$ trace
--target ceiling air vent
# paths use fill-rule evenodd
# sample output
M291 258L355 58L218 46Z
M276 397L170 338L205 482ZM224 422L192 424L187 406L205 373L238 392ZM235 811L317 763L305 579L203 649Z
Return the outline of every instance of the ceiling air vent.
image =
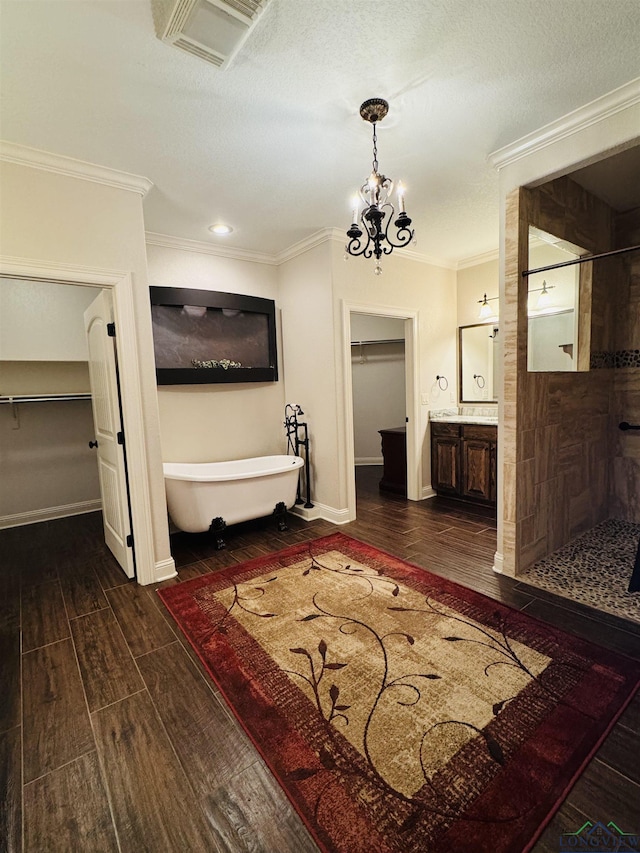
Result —
M152 0L154 20L158 37L180 49L219 67L226 67L239 49L270 0Z

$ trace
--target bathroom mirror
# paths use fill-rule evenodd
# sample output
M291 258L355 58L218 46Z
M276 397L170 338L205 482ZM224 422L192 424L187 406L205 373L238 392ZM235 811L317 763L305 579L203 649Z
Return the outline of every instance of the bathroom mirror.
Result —
M496 323L485 323L459 327L459 365L460 403L470 403L497 402L497 389L498 385L495 373L498 363L496 352L499 328Z
M578 350L581 315L585 313L580 301L581 276L587 272L582 264L572 264L532 274L525 278L528 288L528 332L527 369L531 372L569 372L581 369ZM564 264L585 254L583 249L530 225L529 232L529 269Z

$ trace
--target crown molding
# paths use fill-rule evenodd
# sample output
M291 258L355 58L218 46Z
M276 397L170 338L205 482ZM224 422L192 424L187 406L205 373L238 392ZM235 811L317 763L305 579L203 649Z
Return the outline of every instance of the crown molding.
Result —
M275 256L251 250L213 245L207 242L199 241L151 232L145 232L145 240L146 244L202 254L206 254L231 259L273 265L277 263Z
M335 227L328 227L314 233L279 253L273 255L246 249L215 246L210 243L151 232L145 232L145 243L151 245L239 260L278 266L306 253L327 242L337 242L344 246L345 240L345 231ZM425 255L405 249L394 249L395 254L418 262L449 269L456 270L456 262Z
M328 241L340 240L344 240L344 232L341 232L339 228L329 227L318 231L289 247L275 256L275 262L279 265L291 260L307 252Z
M144 197L154 183L146 178L117 170L49 152L31 148L4 140L0 140L0 160L43 170L62 175L74 177L117 188L135 192Z
M495 249L464 258L458 261L456 265L457 270L465 269L493 261L498 260L499 258L499 249L495 247Z
M394 249L394 253L401 257L425 264L451 270L456 270L457 264L456 260L451 260L424 254L413 250L402 248Z
M490 164L498 170L602 121L640 103L640 77L639 77L606 94L500 149L490 154L488 158Z
M295 244L276 256L278 265L288 261L328 241L333 241L339 243L344 247L346 242L346 230L334 227L329 227L316 232L307 238ZM424 254L405 248L394 249L394 254L414 261L448 269L456 269L456 262Z

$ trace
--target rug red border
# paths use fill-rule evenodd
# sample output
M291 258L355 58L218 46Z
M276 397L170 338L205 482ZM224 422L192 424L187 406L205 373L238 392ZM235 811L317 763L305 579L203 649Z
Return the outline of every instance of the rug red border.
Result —
M309 553L309 547L315 544L323 549L330 545L350 548L352 552L371 559L372 554L379 554L384 560L386 574L392 578L397 570L397 580L406 579L408 575L422 586L427 583L434 589L468 603L474 609L479 608L508 613L512 624L534 625L544 630L552 640L568 645L577 654L596 659L602 664L620 671L626 680L635 679L635 685L629 689L625 699L615 710L606 725L577 766L534 833L519 850L530 851L575 783L595 754L631 700L640 685L640 664L636 661L554 628L537 618L513 609L481 593L476 592L341 533L331 535L292 546L158 591L159 596L179 626L238 721L287 795L319 847L327 853L332 851L314 825L308 820L295 795L281 779L278 770L251 729L251 723L244 719L225 689L224 684L198 646L207 630L206 620L202 621L201 631L192 636L180 624L180 611L194 609L192 593L202 587L209 586L215 577L215 585L223 585L231 579L249 578L274 559L285 558L293 560Z

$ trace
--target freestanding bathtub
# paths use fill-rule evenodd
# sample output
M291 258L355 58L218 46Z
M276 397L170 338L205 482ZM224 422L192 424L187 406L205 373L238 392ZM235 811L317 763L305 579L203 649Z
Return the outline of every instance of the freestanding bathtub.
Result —
M275 455L224 462L194 463L164 463L163 467L169 514L175 525L184 532L222 531L227 525L262 517L279 511L282 515L295 504L299 470L305 461L297 456Z

